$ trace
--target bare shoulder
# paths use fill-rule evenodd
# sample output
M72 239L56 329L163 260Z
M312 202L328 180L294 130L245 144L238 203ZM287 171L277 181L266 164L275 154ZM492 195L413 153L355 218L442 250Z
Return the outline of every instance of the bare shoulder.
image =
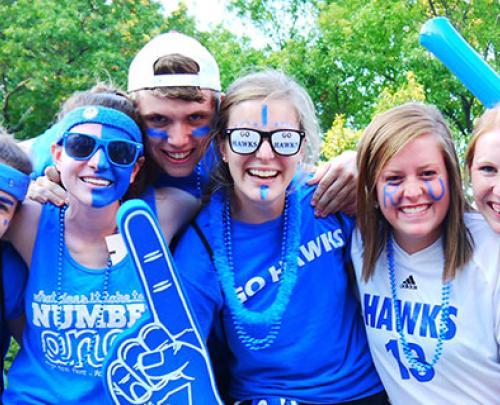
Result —
M24 259L26 263L30 264L31 260L31 256L38 229L39 222L42 209L42 205L36 202L26 199L18 209L4 237L11 242Z

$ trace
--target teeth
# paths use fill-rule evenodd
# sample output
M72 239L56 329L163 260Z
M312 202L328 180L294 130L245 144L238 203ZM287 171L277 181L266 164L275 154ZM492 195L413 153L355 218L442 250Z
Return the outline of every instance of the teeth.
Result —
M111 184L111 182L105 179L93 177L83 177L82 180L87 183L98 186L107 186Z
M181 152L177 153L171 152L167 152L167 155L172 158L175 159L183 159L190 155L191 151L187 151L189 152Z
M274 177L278 174L278 171L274 170L263 170L253 169L249 169L249 173L254 176L263 177L263 178Z
M490 205L493 210L498 214L500 214L500 203L496 203L492 202Z
M421 206L411 207L407 207L401 208L401 211L406 214L414 214L419 213L427 209L427 205L419 205Z

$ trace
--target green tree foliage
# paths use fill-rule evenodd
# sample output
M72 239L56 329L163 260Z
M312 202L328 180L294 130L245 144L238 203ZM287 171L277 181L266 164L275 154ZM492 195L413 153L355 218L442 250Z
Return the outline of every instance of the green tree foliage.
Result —
M324 135L324 140L321 151L321 160L327 161L347 150L355 150L358 142L362 134L362 130L356 130L346 126L346 122L345 115L339 113L335 118L331 127Z
M396 106L409 102L425 102L425 94L424 87L416 81L414 73L410 71L407 75L407 82L402 84L399 88L394 91L392 88L386 88L382 89L381 93L374 107L374 115L378 114Z
M87 89L98 81L112 81L120 87L125 87L129 62L139 48L154 35L172 28L194 31L194 21L187 16L185 6L169 19L165 19L158 3L148 0L85 0L19 0L15 1L3 1L0 5L0 36L2 43L0 50L0 83L1 123L19 138L29 138L43 131L51 121L60 103L75 91Z
M321 154L322 160L328 160L346 150L355 150L358 142L363 133L362 129L357 130L346 124L346 119L345 115L337 114L330 129L325 134ZM382 89L381 93L374 107L374 115L407 102L425 102L425 95L423 86L416 81L415 76L412 71L407 74L407 82L402 84L397 90L386 88Z
M318 114L323 128L329 128L336 114L344 115L347 124L356 128L362 128L371 120L374 110L383 90L395 92L406 82L408 72L414 72L415 80L423 86L426 101L438 106L463 136L471 132L473 119L482 111L482 106L446 68L417 42L421 25L430 18L440 15L447 16L454 25L477 51L497 70L499 42L498 0L318 0L310 2L316 9L308 14L316 17L304 35L294 31L281 30L278 44L273 49L270 57L276 64L295 76L307 87L316 103ZM264 19L271 21L279 20L280 8L286 10L298 4L307 3L296 0L254 0L247 2L233 1L233 7L240 9L241 14L253 17L257 28L269 28Z

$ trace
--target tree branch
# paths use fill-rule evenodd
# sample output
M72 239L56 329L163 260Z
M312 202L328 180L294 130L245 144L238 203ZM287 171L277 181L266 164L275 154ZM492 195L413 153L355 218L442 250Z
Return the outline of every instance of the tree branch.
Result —
M14 94L22 89L31 80L28 78L18 83L13 90L9 91L6 91L4 94L3 104L2 109L3 121L7 123L9 122L9 111L8 113L10 97Z

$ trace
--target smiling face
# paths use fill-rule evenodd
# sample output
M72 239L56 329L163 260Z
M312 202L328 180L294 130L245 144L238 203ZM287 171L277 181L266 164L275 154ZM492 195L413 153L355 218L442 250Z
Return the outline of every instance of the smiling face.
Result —
M100 147L88 160L76 160L66 154L63 146L54 145L54 160L61 175L61 180L70 197L73 197L85 204L97 207L103 207L119 200L124 196L140 168L143 161L139 160L131 167L121 167L111 164L103 151ZM86 123L77 125L71 128L71 132L85 134L108 140L114 139L119 140L131 140L128 134L115 128L95 123Z
M163 171L173 177L183 177L191 174L204 152L208 143L209 124L215 111L215 105L213 91L203 90L204 98L203 102L187 101L177 98L157 97L148 92L141 92L138 96L137 102L139 111L145 122L148 129L146 146L149 154Z
M441 226L447 214L450 202L448 177L441 146L435 135L429 134L420 136L411 141L392 158L382 170L376 185L378 203L382 214L392 227L396 241L405 251L412 253L420 250L432 244L439 236L441 232Z
M301 158L303 147L299 153L288 157L280 156L273 151L268 140L264 139L258 150L250 155L241 155L231 151L227 137L221 145L221 151L223 158L227 163L234 182L234 190L237 201L241 209L245 209L245 205L249 203L268 204L278 203L278 207L283 203L286 190L296 172L298 164ZM256 129L264 131L270 131L278 129L300 129L299 120L294 107L289 101L277 99L272 100L249 100L240 103L231 108L227 128L243 128ZM262 186L266 193L264 202L261 192Z
M475 146L474 155L470 169L471 178L474 195L477 206L495 232L500 233L500 129L482 134L478 139Z

